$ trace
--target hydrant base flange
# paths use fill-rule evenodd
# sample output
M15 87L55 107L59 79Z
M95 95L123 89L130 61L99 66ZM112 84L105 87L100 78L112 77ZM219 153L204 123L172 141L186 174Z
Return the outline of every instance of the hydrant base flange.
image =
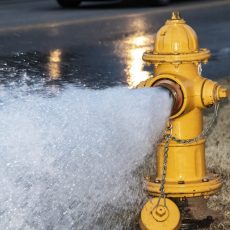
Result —
M186 198L193 197L201 197L199 196L207 197L214 194L218 192L222 186L222 182L221 178L214 174L210 174L209 176L202 181L194 182L189 182L189 183L178 181L178 183L170 182L166 182L165 187L165 192L167 197L188 197ZM154 180L152 181L147 181L147 187L148 193L155 196L159 196L160 192L160 185L159 180ZM157 181L157 183L155 182L153 181Z

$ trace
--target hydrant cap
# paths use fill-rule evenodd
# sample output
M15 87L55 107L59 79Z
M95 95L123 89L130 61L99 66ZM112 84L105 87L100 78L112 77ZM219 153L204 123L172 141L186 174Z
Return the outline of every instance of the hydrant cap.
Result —
M172 15L171 19L166 21L165 25L159 30L156 36L155 44L155 48L154 52L156 53L163 54L186 54L190 53L197 52L199 51L199 47L198 40L197 36L195 32L191 27L187 25L183 19L181 19L179 13L177 13L173 12Z
M179 12L173 12L171 18L172 19L167 20L164 26L162 26L156 35L155 42L155 46L153 52L146 52L142 58L146 61L155 62L164 61L168 62L181 61L199 61L203 60L207 61L210 56L210 52L206 49L200 49L196 32L188 25L186 24L185 20L181 18Z

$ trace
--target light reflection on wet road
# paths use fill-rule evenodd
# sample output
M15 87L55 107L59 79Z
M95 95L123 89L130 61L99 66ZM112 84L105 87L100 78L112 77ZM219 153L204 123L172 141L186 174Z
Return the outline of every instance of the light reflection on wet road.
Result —
M153 39L153 35L135 34L125 38L119 42L118 41L116 53L119 55L126 66L124 70L127 77L127 82L130 87L135 87L138 83L147 79L151 76L151 68L147 71L144 64L141 60L142 60L143 53L148 49L150 49L149 45L152 44Z

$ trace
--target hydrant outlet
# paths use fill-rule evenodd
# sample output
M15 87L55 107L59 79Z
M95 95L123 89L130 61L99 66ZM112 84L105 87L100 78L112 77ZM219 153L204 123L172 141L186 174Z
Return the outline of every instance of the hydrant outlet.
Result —
M161 79L157 81L153 84L153 87L161 87L165 88L169 90L172 96L173 100L173 104L171 112L171 116L172 116L179 112L183 104L184 99L183 93L181 89L180 85L170 79Z

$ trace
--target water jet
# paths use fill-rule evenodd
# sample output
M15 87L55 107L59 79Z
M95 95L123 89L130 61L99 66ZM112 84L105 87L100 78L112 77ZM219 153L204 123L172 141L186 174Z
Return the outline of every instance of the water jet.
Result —
M0 217L0 229L14 230L23 229L76 229L80 230L91 229L97 230L106 229L131 229L145 195L143 193L141 179L143 174L139 170L144 161L145 157L153 152L153 147L163 130L170 114L171 102L168 91L157 88L131 89L124 87L118 87L96 90L68 86L54 94L28 91L27 87L7 88L1 88L0 124Z

